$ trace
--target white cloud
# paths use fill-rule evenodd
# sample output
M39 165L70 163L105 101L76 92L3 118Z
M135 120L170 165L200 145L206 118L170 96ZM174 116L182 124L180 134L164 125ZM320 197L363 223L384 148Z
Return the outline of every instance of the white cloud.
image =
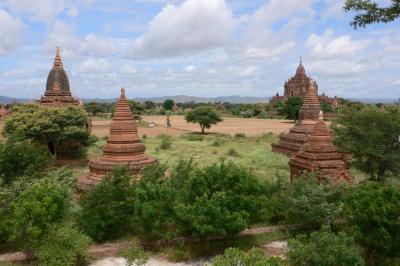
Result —
M364 41L352 40L350 35L344 35L334 38L334 30L328 29L320 36L314 33L310 35L307 40L306 44L311 50L311 55L320 60L325 59L330 59L335 58L341 56L345 56L352 55L361 51L368 45L368 41Z
M167 4L160 13L156 15L150 23L147 32L135 40L127 56L134 59L148 59L173 57L186 55L211 49L224 46L231 41L231 36L236 24L234 19L224 0L187 0L179 6Z
M77 54L77 48L78 40L74 34L74 28L70 25L66 24L65 22L59 21L55 21L51 27L49 32L45 39L44 44L44 50L46 54L54 55L56 47L59 46L62 53L62 57L75 57Z
M12 16L4 10L0 9L0 37L1 35L0 42L0 55L5 54L10 51L18 47L22 44L23 38L22 34L25 26L18 18Z
M96 35L97 34L90 33L81 41L79 49L81 53L85 54L86 55L109 56L114 54L118 52L118 47L111 42Z
M64 9L65 5L64 0L6 0L6 2L9 7L13 12L21 14L26 14L33 20L43 22L50 22L54 20L60 12L61 13Z
M67 10L67 15L70 17L77 17L79 14L79 9L75 8L71 8Z
M284 1L278 0L271 0L259 8L252 14L247 14L241 17L241 24L239 28L240 36L238 40L228 49L228 53L236 59L241 60L245 60L258 61L266 59L272 59L276 57L289 52L296 46L296 42L298 31L304 24L312 20L314 15L312 8L312 0L305 0L301 1L295 0L288 0Z
M192 73L196 71L197 70L196 66L192 65L188 65L190 66L185 67L184 72L188 73Z
M111 67L111 64L105 59L99 58L101 59L95 58L89 58L82 63L80 67L80 71L84 73L104 73L109 71Z
M138 72L136 68L132 66L128 65L125 65L121 68L120 73L127 75L129 75L136 74Z

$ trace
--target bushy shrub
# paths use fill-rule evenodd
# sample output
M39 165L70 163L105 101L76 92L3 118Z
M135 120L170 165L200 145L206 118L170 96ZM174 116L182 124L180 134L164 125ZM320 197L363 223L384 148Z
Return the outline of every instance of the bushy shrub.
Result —
M227 155L233 157L238 157L240 156L239 152L235 149L234 148L230 148L227 152Z
M126 233L131 228L134 211L134 187L127 172L127 167L118 167L113 170L112 174L104 177L101 183L84 194L80 203L82 208L80 216L78 220L80 226L85 233L95 240L101 241L116 238Z
M172 139L171 136L163 134L161 134L157 137L159 138L161 142L160 143L159 148L163 150L167 150L171 148L172 143Z
M159 232L170 231L170 234L202 237L215 236L226 236L235 234L254 223L266 220L268 212L266 204L267 200L263 192L262 186L256 177L250 174L247 170L235 165L223 163L204 168L200 168L189 161L181 161L171 173L171 177L167 179L162 178L162 171L158 170L148 174L144 174L137 187L136 201L137 207L136 209L140 227L146 235L161 236Z
M367 260L371 265L374 263L387 263L387 265L394 265L391 259L395 259L400 257L399 249L400 243L400 222L399 218L400 210L400 191L396 188L392 186L373 182L367 182L353 188L348 194L346 198L346 219L348 223L349 231L355 238L358 243L366 249Z
M18 240L24 241L26 245L31 246L41 241L51 227L58 223L60 223L64 220L70 209L70 193L68 189L65 185L59 183L52 179L46 178L42 180L36 181L21 192L11 204L11 216L13 220L12 229L12 238Z
M45 238L41 242L35 250L35 254L38 259L38 265L43 266L73 266L88 260L88 248L91 243L91 239L75 229L66 225L62 225L60 226L56 226L49 230Z
M267 257L264 252L264 251L258 248L253 248L247 253L237 248L229 248L225 250L223 255L216 256L213 260L212 263L213 266L232 266L236 265L245 266L282 266L287 265L281 258L277 257Z
M4 144L0 143L0 184L8 184L17 178L15 177L30 176L40 171L50 163L50 157L48 154L46 147L38 143L32 143L25 140L19 140L19 139L10 137Z
M346 236L343 232L336 235L325 228L319 232L312 232L309 236L305 235L300 235L288 241L289 251L287 255L290 265L331 266L341 265L346 266L361 265L365 265L360 248L355 244L353 238Z

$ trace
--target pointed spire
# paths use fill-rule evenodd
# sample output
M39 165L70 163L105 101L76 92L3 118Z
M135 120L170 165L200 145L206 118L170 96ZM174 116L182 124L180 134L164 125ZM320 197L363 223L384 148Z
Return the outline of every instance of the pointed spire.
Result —
M120 98L126 98L125 93L125 88L123 87L121 87Z
M300 62L298 67L296 71L296 75L305 75L306 73L305 74L305 69L302 64L302 58L300 55Z
M56 68L62 68L63 66L60 55L60 50L58 46L57 45L56 55L54 61L53 67Z

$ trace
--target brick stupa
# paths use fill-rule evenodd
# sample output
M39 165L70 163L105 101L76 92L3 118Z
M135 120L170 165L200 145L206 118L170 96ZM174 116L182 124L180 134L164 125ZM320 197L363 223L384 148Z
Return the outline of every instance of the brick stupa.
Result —
M158 159L151 157L145 155L145 146L140 141L137 130L137 125L125 95L124 89L122 87L120 98L116 105L114 115L110 127L110 133L107 142L103 147L103 156L98 159L90 160L89 164L90 172L86 175L78 177L77 185L79 189L84 190L91 186L96 185L100 182L103 176L111 172L114 167L122 165L127 165L133 177L141 173L139 172L146 166L158 164Z
M318 121L318 119L322 116L322 112L317 94L315 81L312 81L310 87L304 100L303 104L299 112L299 118L296 123L294 127L289 130L289 132L280 134L280 138L279 143L272 144L272 151L275 152L284 154L290 157L292 156L302 148L307 138L314 126Z
M48 76L46 84L46 90L44 94L39 101L42 105L58 107L56 106L72 106L70 105L78 106L80 101L71 95L70 87L68 77L63 67L63 64L61 60L59 47L57 47L56 54L54 61L53 66Z
M315 172L320 180L326 178L336 182L344 181L351 182L352 178L347 166L347 164L342 153L339 153L332 140L329 130L323 121L319 121L314 126L302 149L291 158L289 163L290 167L290 174L291 180L296 177L301 175L304 172Z

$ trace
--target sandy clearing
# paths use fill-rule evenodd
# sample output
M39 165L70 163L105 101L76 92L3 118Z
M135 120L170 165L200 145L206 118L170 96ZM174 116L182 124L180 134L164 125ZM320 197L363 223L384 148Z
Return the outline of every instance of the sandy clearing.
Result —
M206 132L221 133L233 135L237 133L243 133L247 136L258 136L270 132L277 134L288 131L294 124L293 121L288 120L266 119L235 118L229 118L224 118L224 121L214 126ZM199 132L199 126L196 124L189 124L185 121L183 116L171 116L170 119L172 128L165 128L166 120L166 116L143 116L143 119L147 122L152 122L157 125L153 128L146 128L140 127L138 131L141 136L145 135L151 137L161 134L166 134L176 136L189 132ZM101 137L108 135L110 121L104 120L93 120L93 131L96 136Z

